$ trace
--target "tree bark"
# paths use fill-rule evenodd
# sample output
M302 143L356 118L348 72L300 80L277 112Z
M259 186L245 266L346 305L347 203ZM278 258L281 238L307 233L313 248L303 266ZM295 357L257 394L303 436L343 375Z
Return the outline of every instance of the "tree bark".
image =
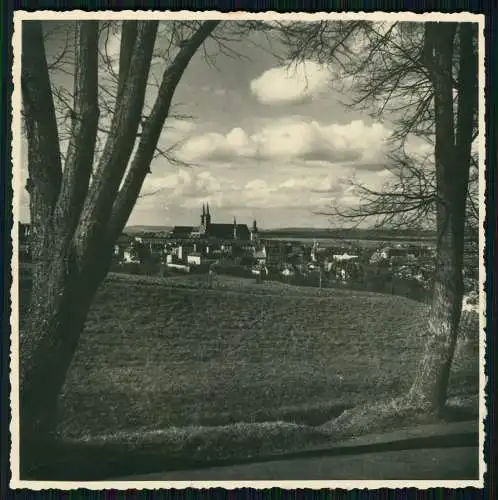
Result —
M76 28L78 44L76 54L76 68L72 130L65 169L61 171L58 133L40 23L29 22L23 28L23 42L30 50L23 50L22 81L28 137L28 159L31 182L30 211L33 230L30 244L33 258L33 273L29 319L20 336L20 423L22 464L24 468L31 463L46 443L55 437L55 421L58 395L61 389L91 302L98 286L89 268L83 275L77 264L72 237L87 189L93 161L98 116L97 95L98 22L80 22Z
M157 31L158 21L138 21L136 38L129 64L126 69L126 78L121 70L120 81L126 79L121 92L117 99L111 126L111 132L108 136L84 204L75 235L75 244L80 261L92 262L99 258L100 242L106 239L108 222L114 201L131 155L134 145L143 110L148 77ZM127 40L127 33L126 28L123 39L122 48ZM120 56L121 61L128 59Z
M77 57L72 131L64 173L61 168L57 125L40 24L32 22L23 28L23 46L30 49L23 51L22 84L28 139L28 157L33 186L30 201L31 219L35 232L32 242L34 267L29 318L20 338L20 421L22 470L29 468L44 454L44 446L57 438L57 403L90 307L100 284L108 272L114 241L119 235L137 199L143 180L147 173L176 88L185 69L198 48L217 25L217 21L205 21L181 49L173 62L165 72L156 102L144 128L138 150L118 198L118 190L130 158L143 108L147 79L158 22L129 22L124 24L121 45L118 97L111 130L101 158L90 184L94 155L98 118L97 86L98 82L98 25L83 20L78 26Z
M69 250L58 256L60 260L35 268L28 324L20 337L20 430L23 443L32 444L53 440L56 436L56 413L58 397L64 383L66 375L84 325L87 314L98 285L95 281L81 276L77 271L75 264L74 251Z
M426 40L432 53L428 62L435 93L436 134L435 155L437 189L437 222L438 236L433 298L427 326L428 336L424 354L413 385L410 391L410 397L416 404L434 411L441 411L445 405L451 366L455 350L463 296L463 281L462 270L464 247L465 211L469 176L474 117L477 105L476 65L471 25L459 24L459 67L458 110L455 128L453 96L453 53L456 24L451 23L428 23L426 30Z

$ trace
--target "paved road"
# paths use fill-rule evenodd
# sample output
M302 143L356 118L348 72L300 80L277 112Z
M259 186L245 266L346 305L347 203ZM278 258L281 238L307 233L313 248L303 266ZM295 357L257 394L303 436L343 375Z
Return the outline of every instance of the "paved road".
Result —
M365 436L334 444L326 448L316 449L305 457L283 458L263 462L157 473L120 478L117 480L145 481L276 480L456 480L477 480L479 472L478 468L479 460L477 442L478 426L476 421L424 425L382 434Z
M368 453L359 455L306 458L210 468L195 470L169 472L121 478L130 481L191 481L296 480L478 480L478 447L460 447L455 448L392 451L379 453Z

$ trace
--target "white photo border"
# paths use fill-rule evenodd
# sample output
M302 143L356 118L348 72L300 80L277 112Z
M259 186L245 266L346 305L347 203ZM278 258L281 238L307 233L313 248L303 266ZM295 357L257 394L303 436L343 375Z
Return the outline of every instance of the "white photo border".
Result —
M486 468L484 453L485 428L484 423L487 413L485 401L485 387L488 381L484 371L486 346L486 294L485 290L486 272L484 259L485 241L484 221L486 212L485 195L486 184L485 175L486 142L485 131L485 45L484 30L485 18L483 14L463 13L425 13L421 14L408 12L390 13L385 12L301 13L282 13L272 12L260 13L238 12L225 13L214 11L93 11L72 10L68 11L14 11L14 31L12 39L13 57L12 75L14 87L12 95L12 142L13 226L11 234L13 249L11 268L12 276L11 297L12 309L10 321L11 329L10 376L11 390L11 420L10 424L11 442L11 488L37 490L53 488L63 490L82 488L94 490L110 489L123 490L129 489L206 488L218 487L232 489L245 487L258 489L277 487L288 489L304 488L317 489L328 488L353 489L404 488L411 487L422 489L441 487L447 488L484 487L484 475ZM21 170L20 166L21 150L21 25L24 20L41 20L88 20L92 19L107 20L143 19L172 20L261 20L315 21L322 20L353 20L366 19L374 21L402 20L419 22L436 21L459 22L473 22L479 25L478 43L479 47L479 128L478 142L479 164L479 208L480 230L479 237L480 325L479 426L479 480L412 481L380 480L343 481L339 480L323 481L80 481L76 482L62 481L41 481L21 480L19 469L19 385L18 374L19 352L19 317L17 293L19 284L18 261L18 224L20 217Z

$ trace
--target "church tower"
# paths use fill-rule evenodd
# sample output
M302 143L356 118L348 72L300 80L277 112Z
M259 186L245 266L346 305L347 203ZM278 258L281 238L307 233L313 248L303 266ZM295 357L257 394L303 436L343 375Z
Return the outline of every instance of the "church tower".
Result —
M201 226L204 227L205 227L205 223L206 213L205 205L204 202L202 207L201 222Z
M237 238L237 224L236 219L234 216L233 229L233 239L236 240Z
M209 206L209 203L207 203L205 218L205 224L206 228L210 228L209 227L211 223L211 218Z
M256 241L258 237L258 232L257 221L255 220L253 220L253 222L250 235L251 241Z

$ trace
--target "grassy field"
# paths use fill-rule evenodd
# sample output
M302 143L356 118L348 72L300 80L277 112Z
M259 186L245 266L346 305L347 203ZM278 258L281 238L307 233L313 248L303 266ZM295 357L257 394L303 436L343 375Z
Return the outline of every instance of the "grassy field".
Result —
M222 425L238 422L258 422L281 419L301 423L320 423L340 413L346 407L390 397L408 389L424 342L421 326L425 307L403 298L366 293L293 287L275 283L254 284L254 280L221 277L215 289L209 291L200 277L154 278L111 275L98 293L65 385L60 406L60 428L68 438L122 432L149 431L170 426ZM477 392L478 374L477 354L466 352L452 374L450 395Z

